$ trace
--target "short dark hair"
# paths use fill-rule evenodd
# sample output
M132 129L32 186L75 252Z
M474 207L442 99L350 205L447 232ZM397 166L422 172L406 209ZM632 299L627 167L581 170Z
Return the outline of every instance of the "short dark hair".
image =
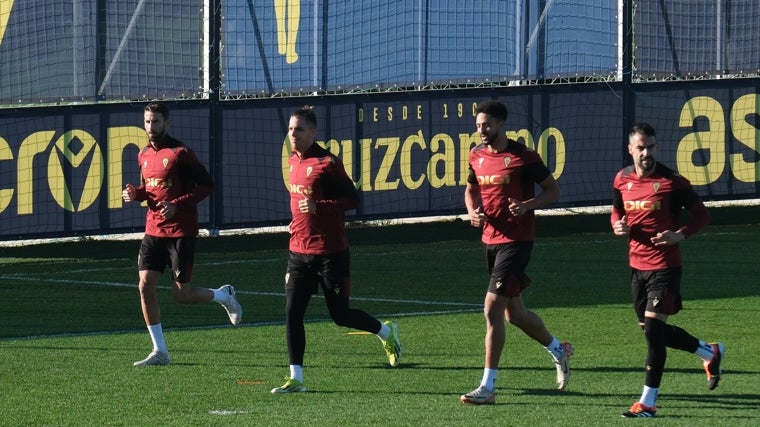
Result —
M482 113L503 121L507 120L508 114L508 110L505 104L499 101L493 100L482 101L476 108L476 113Z
M317 128L317 121L316 114L314 110L314 106L306 105L295 110L291 113L291 117L301 118L307 121L312 127Z
M633 125L629 132L629 137L638 134L645 138L651 137L655 137L656 135L655 131L653 127L647 123L638 123Z
M169 109L162 103L153 102L146 105L144 109L145 112L150 112L157 113L161 114L164 119L165 120L169 118Z

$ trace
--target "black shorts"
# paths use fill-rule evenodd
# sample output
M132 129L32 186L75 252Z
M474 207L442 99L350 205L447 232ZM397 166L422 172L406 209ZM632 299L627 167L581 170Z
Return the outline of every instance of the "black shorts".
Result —
M171 267L172 275L173 280L180 283L188 283L191 281L194 257L196 236L188 237L168 238L145 235L142 240L139 251L138 260L138 269L142 272L144 270L155 271L163 273L167 266Z
M531 257L533 241L521 241L502 244L490 245L486 245L486 255L490 279L488 288L488 292L507 297L519 296L523 290L529 286L531 282L525 271Z
M319 287L323 287L323 292L332 292L340 294L346 297L350 296L350 258L349 249L336 253L315 255L303 254L290 251L288 260L285 284L286 290L301 289L313 294L317 293Z
M670 315L677 314L682 308L682 301L680 293L680 288L682 273L682 267L646 271L631 269L631 290L635 311L640 323L644 322L644 313L648 311L659 314Z

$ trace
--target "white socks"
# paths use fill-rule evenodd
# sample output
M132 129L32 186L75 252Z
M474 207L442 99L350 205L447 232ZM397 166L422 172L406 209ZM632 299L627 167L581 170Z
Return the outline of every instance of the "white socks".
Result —
M495 382L497 378L498 373L498 369L494 369L484 368L483 375L480 385L492 391L494 390L495 386ZM552 341L549 345L545 346L546 350L553 356L555 360L560 358L564 352L564 348L559 340L554 337Z
M388 339L390 336L391 331L390 327L386 324L382 322L381 323L381 328L377 334L376 334L380 339L384 341Z
M656 398L658 393L658 388L651 388L645 385L639 402L646 406L655 407Z
M704 361L706 362L710 362L714 355L714 350L713 346L700 340L698 349L694 353Z
M493 391L495 387L495 380L497 379L498 369L494 369L484 368L482 380L480 385L487 388L489 390Z
M290 365L290 377L302 383L303 381L303 367L300 365Z
M560 341L555 337L549 345L545 346L546 350L553 356L556 361L563 355L564 349Z
M213 300L214 302L223 303L228 303L230 298L230 294L224 290L220 289L210 289L213 293Z
M168 353L167 347L164 339L161 322L154 325L150 325L147 327L153 344L153 349L163 353Z

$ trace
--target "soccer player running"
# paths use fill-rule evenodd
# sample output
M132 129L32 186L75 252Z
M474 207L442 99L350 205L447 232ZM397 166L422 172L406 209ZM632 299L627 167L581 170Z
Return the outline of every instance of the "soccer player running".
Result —
M208 172L191 149L167 134L170 123L168 109L164 104L150 103L144 109L144 127L148 137L148 143L138 154L138 163L141 175L141 185L137 187L128 183L122 193L123 202L147 202L145 233L140 246L138 258L139 288L142 311L153 345L153 350L145 359L135 362L134 366L168 365L171 361L163 333L156 287L167 266L171 267L173 283L172 294L175 301L186 304L216 301L224 307L232 324L238 326L242 317L242 310L236 298L235 289L229 284L216 289L199 288L191 285L196 238L199 230L197 205L213 191L213 182Z
M534 211L558 200L560 192L557 183L538 154L515 141L506 138L505 124L508 114L507 107L499 101L485 101L477 106L476 127L482 142L469 152L469 175L464 197L471 225L482 229L482 236L490 279L484 303L484 313L487 327L485 339L485 366L480 386L459 398L462 402L474 404L495 404L495 387L500 359L506 337L505 320L545 347L552 357L557 369L557 386L561 391L567 387L570 374L569 360L574 348L569 342L561 342L550 333L539 316L526 308L520 294L531 282L525 271L533 249L535 218ZM541 188L540 194L535 195L535 183Z
M614 235L628 237L631 274L631 290L635 312L646 339L648 347L644 388L640 398L622 417L654 417L658 409L655 404L666 360L666 347L694 353L703 360L709 390L716 388L720 380L722 359L726 347L721 343L708 344L694 337L682 328L667 324L668 317L679 312L682 307L680 288L682 273L682 259L679 242L694 234L709 223L709 213L688 180L656 161L655 131L649 124L641 123L633 126L629 133L628 151L633 160L633 165L624 168L615 175L613 187L613 206L610 220ZM685 208L692 214L686 226L679 225L681 211Z
M304 323L304 316L311 297L321 287L331 317L337 325L373 333L380 339L391 366L397 366L402 354L397 325L389 321L381 322L363 311L349 307L351 286L349 266L349 246L345 231L345 212L359 207L359 196L354 184L348 176L340 159L316 143L317 119L312 107L306 106L293 111L289 119L288 134L292 150L289 160L289 185L292 220L290 224L289 256L285 278L286 306L286 336L290 367L290 375L282 386L272 389L272 393L304 392L303 365L306 342Z

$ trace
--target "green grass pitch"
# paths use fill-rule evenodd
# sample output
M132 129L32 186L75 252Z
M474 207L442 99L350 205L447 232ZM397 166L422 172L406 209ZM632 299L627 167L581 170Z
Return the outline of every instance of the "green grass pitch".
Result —
M288 236L277 234L199 239L193 283L203 287L234 283L245 311L242 326L230 327L223 309L215 304L184 306L172 302L166 274L160 293L163 321L173 364L165 367L135 368L132 363L149 353L151 343L142 321L136 287L137 241L91 241L0 249L0 426L252 426L369 426L441 426L526 425L607 426L646 423L668 426L757 425L760 400L760 336L759 226L753 209L715 211L713 224L683 244L685 263L683 286L685 310L670 319L701 339L724 342L727 347L722 384L709 392L700 361L693 355L669 351L655 420L622 420L619 415L637 399L643 385L646 344L630 307L625 240L612 236L605 216L538 218L539 233L529 269L534 284L523 294L527 305L541 316L552 333L576 346L568 390L555 391L554 367L546 350L510 326L497 384L497 404L483 407L461 404L458 396L476 387L482 374L484 321L480 311L487 280L478 231L461 222L351 229L353 305L399 325L404 354L399 368L389 367L378 338L332 325L320 295L314 297L308 311L305 381L308 392L295 395L271 395L269 389L281 385L288 372L285 340L283 281Z

